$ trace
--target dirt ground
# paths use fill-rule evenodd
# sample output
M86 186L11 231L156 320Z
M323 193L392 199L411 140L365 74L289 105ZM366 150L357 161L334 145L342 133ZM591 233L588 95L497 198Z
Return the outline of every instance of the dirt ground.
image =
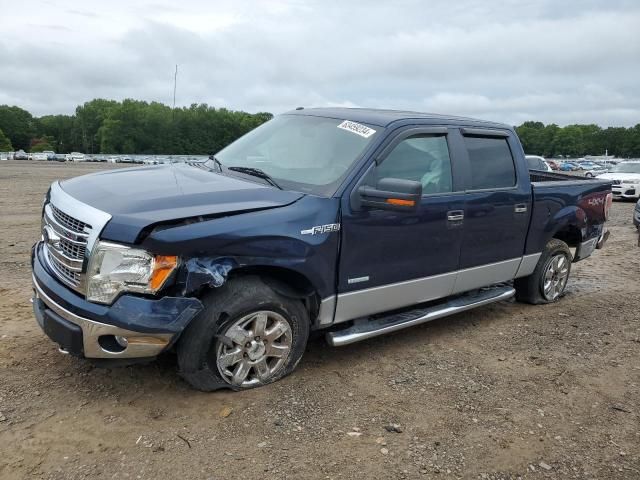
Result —
M513 478L640 479L640 259L637 234L631 222L633 202L615 202L609 227L612 233L606 248L574 266L566 297L552 306L528 306L507 301L384 337L338 349L329 347L321 337L312 340L296 373L278 383L252 391L205 394L191 390L176 374L175 358L169 356L147 365L103 370L61 353L40 330L31 314L29 248L40 235L40 210L44 192L51 181L109 168L105 165L0 162L0 479L46 478L217 479L366 479L462 478L501 479Z

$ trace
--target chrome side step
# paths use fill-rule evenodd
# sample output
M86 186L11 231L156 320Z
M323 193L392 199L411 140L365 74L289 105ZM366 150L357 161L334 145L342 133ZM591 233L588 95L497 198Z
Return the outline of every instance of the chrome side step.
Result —
M326 333L326 341L333 346L342 346L389 333L451 315L492 303L509 299L515 295L515 289L508 286L499 286L456 297L441 304L391 315L373 320L362 319L355 322L353 326L346 329Z

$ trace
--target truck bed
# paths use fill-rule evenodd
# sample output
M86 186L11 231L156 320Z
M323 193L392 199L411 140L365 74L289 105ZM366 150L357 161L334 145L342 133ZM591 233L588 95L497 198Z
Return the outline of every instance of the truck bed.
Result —
M583 176L571 175L563 173L555 172L548 172L544 171L530 170L530 181L533 183L568 181L587 180L591 181L594 179Z
M575 232L583 237L577 241L584 241L600 234L605 220L604 208L606 201L606 195L611 192L611 183L605 180L551 172L531 171L530 175L532 191L532 213L530 226L525 252L529 254L542 251L548 239L548 232L553 230L554 226L576 223L576 219L581 219L581 232Z

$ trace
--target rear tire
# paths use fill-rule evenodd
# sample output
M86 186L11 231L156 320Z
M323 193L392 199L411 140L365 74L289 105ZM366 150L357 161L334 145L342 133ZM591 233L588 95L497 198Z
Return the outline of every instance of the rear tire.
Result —
M521 302L533 304L541 304L552 303L560 299L564 294L570 273L572 257L569 247L565 242L557 239L552 239L547 244L532 274L515 280L514 284L516 291L516 299Z
M206 309L192 321L182 335L177 345L178 363L181 376L197 390L212 391L223 388L238 390L257 387L276 381L292 372L300 361L306 347L310 326L308 313L300 300L282 296L273 290L256 275L230 280L223 286L209 292L202 300Z

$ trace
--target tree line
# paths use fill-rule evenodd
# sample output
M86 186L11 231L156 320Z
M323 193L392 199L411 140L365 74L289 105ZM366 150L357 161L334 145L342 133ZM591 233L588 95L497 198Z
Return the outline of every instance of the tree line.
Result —
M205 104L194 104L188 107L172 108L164 104L127 99L121 102L102 99L95 99L76 107L74 115L50 115L35 117L25 110L16 106L0 105L0 151L23 150L33 152L52 150L59 153L75 151L91 154L206 154L219 150L237 138L271 118L272 114L264 112L254 114L212 107ZM570 125L563 127L553 124L546 125L541 122L529 121L515 128L527 153L551 157L560 155L574 157L607 153L620 157L640 157L640 124L630 128L618 127L603 128L597 125Z
M128 99L121 102L102 99L95 99L75 108L74 115L50 115L35 117L25 110L16 106L0 105L0 151L23 150L33 152L48 150L63 153L75 151L91 154L104 153L125 154L206 154L217 151L252 129L272 118L272 114L264 112L253 114L221 108L217 109L204 104L194 104L188 107L172 108L161 103L140 101Z
M546 125L541 122L529 121L517 127L516 130L526 153L549 157L562 156L579 157L586 155L603 155L606 151L610 155L625 158L640 158L640 123L631 128L617 127L602 128L596 124L580 125L569 125L561 127L555 124Z

